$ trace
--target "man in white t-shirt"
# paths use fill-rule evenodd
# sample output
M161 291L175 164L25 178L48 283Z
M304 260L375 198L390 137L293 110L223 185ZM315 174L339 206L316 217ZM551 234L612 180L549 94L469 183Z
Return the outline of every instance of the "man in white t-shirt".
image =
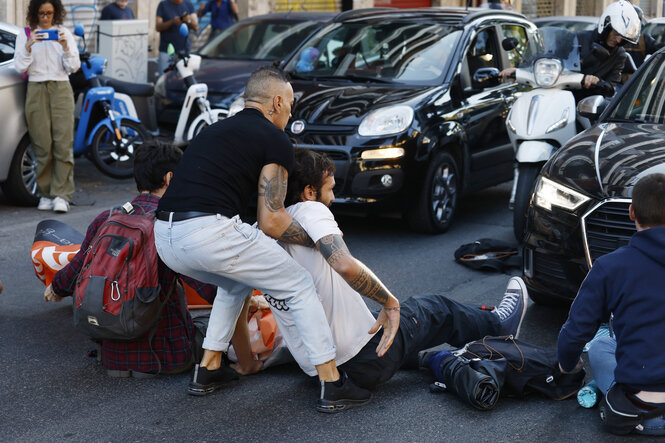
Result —
M407 362L415 362L419 351L445 343L458 347L487 335L517 335L526 310L526 288L520 278L511 279L506 294L497 309L489 311L461 304L440 295L413 296L401 304L366 266L351 255L342 238L342 233L328 207L334 199L334 164L326 155L303 149L296 149L296 165L289 179L287 202L295 203L286 209L300 224L316 244L316 249L290 244L284 246L291 256L311 274L326 315L337 349L336 361L343 377L349 377L359 386L370 389L386 381ZM310 363L297 330L290 318L282 313L289 309L282 303L266 294L278 326L295 360L308 375L316 375L315 369ZM386 316L399 319L399 329L392 344L387 351L382 346L383 334L377 332L380 324L387 325ZM322 412L339 412L349 402L321 401L316 408ZM376 300L383 305L376 321L360 295Z

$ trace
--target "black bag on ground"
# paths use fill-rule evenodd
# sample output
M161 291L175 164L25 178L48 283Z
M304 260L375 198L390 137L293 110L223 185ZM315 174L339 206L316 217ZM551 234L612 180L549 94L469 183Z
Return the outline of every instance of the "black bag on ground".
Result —
M517 246L497 240L491 239L481 239L473 243L463 245L456 250L454 254L456 262L471 268L479 270L494 271L504 272L510 268L521 268L522 262Z
M585 374L583 370L575 374L564 374L559 370L556 350L544 348L517 340L510 336L488 337L472 342L454 353L453 358L443 359L441 369L442 379L437 381L444 383L447 390L455 393L464 401L479 409L491 409L495 404L499 394L494 395L493 390L500 391L500 395L521 397L532 392L537 392L556 400L561 400L574 396L583 385ZM486 380L486 376L493 377L493 381ZM471 370L480 374L470 374Z
M628 399L627 394L623 386L619 384L615 384L609 390L606 395L601 401L599 408L601 421L605 429L613 434L620 435L625 435L637 429L641 430L642 424L645 420L665 415L665 407L660 407L650 411L646 412L641 409Z

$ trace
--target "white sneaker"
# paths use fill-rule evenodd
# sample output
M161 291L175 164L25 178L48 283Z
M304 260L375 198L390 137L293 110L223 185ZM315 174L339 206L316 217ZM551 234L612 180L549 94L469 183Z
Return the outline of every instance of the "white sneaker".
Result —
M43 211L52 210L54 206L53 200L49 198L45 197L41 197L38 204L37 209Z
M53 201L53 210L58 213L65 213L69 211L69 204L67 201L60 197L56 197Z

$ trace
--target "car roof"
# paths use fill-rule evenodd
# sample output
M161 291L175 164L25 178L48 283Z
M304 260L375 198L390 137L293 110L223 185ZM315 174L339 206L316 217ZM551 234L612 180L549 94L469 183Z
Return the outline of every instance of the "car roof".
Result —
M428 8L401 9L391 8L372 8L353 10L340 13L334 20L336 22L347 22L388 19L395 20L419 18L445 23L460 24L466 24L483 17L490 16L503 16L513 18L520 18L525 19L526 17L522 14L511 11L485 8L466 8L444 7L432 7Z
M592 23L596 24L598 21L598 17L592 16L553 16L549 17L542 17L532 20L536 24L546 22L557 22L555 21L564 22L571 22Z
M314 12L292 11L287 12L283 12L254 16L245 19L242 21L260 21L283 20L306 21L315 21L326 22L331 20L336 17L339 13L331 12Z
M648 21L647 24L665 24L665 17L660 17L658 18L654 18Z
M0 21L0 30L6 31L10 32L14 34L18 34L21 29L21 28L12 24L7 23L3 22Z

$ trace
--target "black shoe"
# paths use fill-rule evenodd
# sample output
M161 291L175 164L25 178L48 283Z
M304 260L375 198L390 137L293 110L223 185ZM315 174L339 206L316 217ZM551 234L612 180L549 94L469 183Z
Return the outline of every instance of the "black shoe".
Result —
M238 373L230 367L222 365L219 369L210 371L208 369L197 364L194 369L192 380L189 384L188 391L189 395L203 396L213 392L221 387L230 381L236 380L240 379Z
M340 379L335 382L327 382L321 381L321 395L317 402L317 411L325 413L336 413L348 409L366 404L371 400L371 393L367 390L357 386L343 371L340 371Z

